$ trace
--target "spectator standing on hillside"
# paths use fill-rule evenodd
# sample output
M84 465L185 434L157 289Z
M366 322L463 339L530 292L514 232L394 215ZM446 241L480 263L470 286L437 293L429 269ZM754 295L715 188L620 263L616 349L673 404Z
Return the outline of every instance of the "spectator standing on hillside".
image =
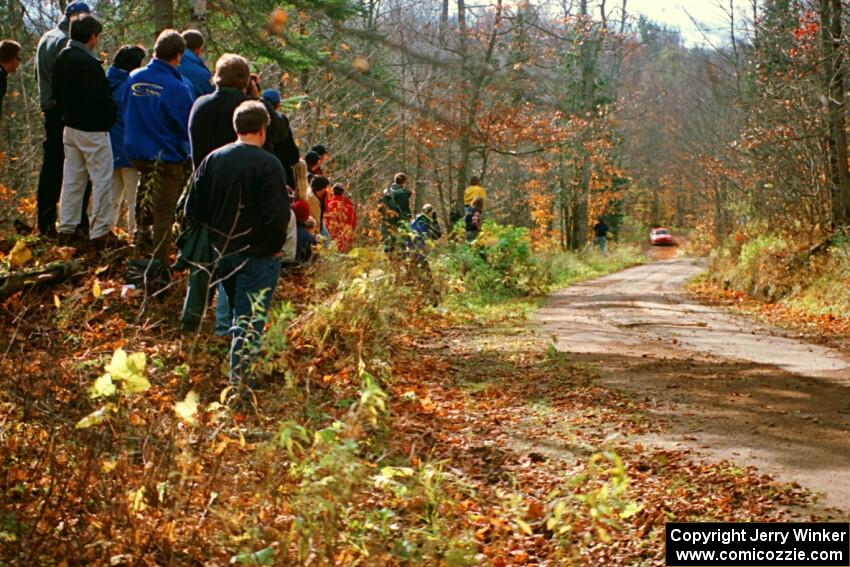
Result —
M436 212L431 204L426 204L423 208L421 213L419 214L411 225L412 230L416 233L417 240L422 244L429 240L437 240L441 238L442 232L437 217Z
M260 101L245 101L235 110L233 121L238 140L211 153L200 165L194 175L185 206L186 217L209 226L211 242L218 260L215 277L220 278L231 307L232 335L230 354L230 382L236 386L242 383L252 356L257 350L268 310L280 271L281 263L278 256L285 241L290 214L290 201L285 186L285 174L280 161L263 149L270 120L267 108Z
M313 229L309 224L310 218L310 208L306 201L297 201L292 204L292 209L295 215L297 224L297 234L296 263L303 264L310 262L313 256L313 249L317 245L317 241L313 233Z
M412 193L406 186L408 179L407 175L403 173L397 173L394 177L394 181L383 193L379 206L380 211L383 219L382 230L386 251L398 248L405 241L398 233L411 218L410 200Z
M357 217L354 204L346 194L344 186L336 183L333 187L333 194L327 198L326 225L331 238L337 243L338 251L345 254L353 247L354 235L357 225Z
M234 110L243 102L249 100L259 100L259 87L256 77L251 74L248 61L239 55L231 54L223 54L216 62L214 79L215 89L212 93L202 96L194 103L189 121L192 161L196 169L210 152L237 139L231 121ZM272 104L263 100L270 115L271 121L263 147L280 160L287 175L287 184L294 185L294 176L290 169L299 161L299 152L286 117L274 111Z
M605 222L604 217L600 217L593 228L595 237L594 238L594 246L599 248L603 257L606 256L607 239L607 235L609 231L609 227Z
M193 100L213 92L214 88L211 82L212 75L202 57L205 41L201 32L193 29L185 30L181 35L185 43L186 47L177 69L181 74L191 84Z
M321 144L316 144L311 147L310 151L314 152L318 156L318 160L319 174L324 175L323 171L323 166L330 156L328 151L325 145Z
M118 50L114 56L112 65L108 70L107 75L113 99L117 108L115 123L110 131L110 138L113 157L113 174L112 178L113 200L113 225L119 224L122 209L126 204L127 212L127 231L132 235L135 230L136 196L139 179L139 171L131 164L124 148L124 101L127 92L130 73L140 67L146 55L145 49L140 46L125 45Z
M115 121L116 108L106 75L95 52L102 26L92 15L84 15L71 23L69 44L60 53L55 62L52 82L56 107L60 111L64 127L63 138L65 155L60 203L58 232L62 243L70 244L81 221L86 186L90 177L92 182L92 215L89 239L98 248L118 244L118 240L112 233L113 206L112 191L113 158L109 132Z
M270 104L277 113L280 109L281 101L281 96L278 90L269 88L262 91L261 97Z
M486 204L487 192L480 184L480 179L476 176L470 177L470 185L465 189L464 196L464 204L466 207L471 206L475 198L481 197L483 204Z
M232 119L235 109L243 102L254 99L248 93L251 78L249 62L237 54L223 54L216 63L214 81L216 90L200 98L193 105L189 119L189 127L192 161L195 168L199 167L202 161L213 151L237 140ZM267 136L264 146L270 153L272 149Z
M185 48L185 42L180 34L173 29L161 31L154 48L154 60L131 76L124 102L125 136L125 150L130 161L141 173L136 205L136 228L135 243L141 249L152 247L154 258L167 265L172 243L172 229L176 205L184 185L184 169L189 157L188 122L193 100L177 69Z
M474 199L469 207L467 207L464 222L465 222L466 238L469 243L476 240L481 230L483 222L482 214L483 214L484 199L479 196Z
M57 209L63 182L64 149L63 138L64 124L62 120L62 113L56 107L53 84L54 65L59 54L67 45L70 22L74 19L92 12L85 2L76 1L69 3L66 7L63 20L54 28L45 33L39 40L36 55L36 72L39 91L40 106L43 114L45 135L43 146L43 160L40 172L37 193L38 227L40 233L49 236L56 236ZM85 203L88 198L84 198L81 228L85 230L88 225Z
M302 200L306 202L309 190L308 175L308 169L304 160L300 160L293 168L294 174L294 198L297 200Z
M20 55L21 47L19 43L11 40L2 40L0 43L0 121L2 121L3 113L2 114L3 103L7 90L8 76L15 73L20 65L21 59Z
M326 194L330 185L329 180L322 176L314 176L310 182L310 189L307 195L307 202L309 206L311 215L315 220L317 224L315 228L316 233L320 233L327 238L326 231L324 227L326 207Z
M308 169L308 181L311 181L314 176L323 176L321 168L321 158L316 152L311 150L305 154L304 159Z

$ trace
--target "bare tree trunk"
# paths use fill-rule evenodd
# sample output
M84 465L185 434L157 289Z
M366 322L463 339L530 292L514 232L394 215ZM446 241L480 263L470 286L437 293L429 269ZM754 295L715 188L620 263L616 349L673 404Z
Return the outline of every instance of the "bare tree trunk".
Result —
M472 70L474 74L472 81L470 95L465 104L468 110L462 125L462 130L460 140L460 159L458 169L457 192L457 200L456 209L458 213L463 213L463 198L466 185L469 175L469 166L473 132L478 115L482 90L489 76L489 68L492 62L494 51L502 16L502 1L498 0L493 25L488 40L487 50L479 67ZM460 47L462 61L467 61L466 25L464 16L459 16L460 32L461 36ZM465 9L464 0L458 0L458 10ZM466 74L466 69L464 64L464 74Z
M589 133L585 128L579 152L582 157L582 166L572 204L572 226L570 244L571 249L579 249L584 246L587 241L589 224L589 210L591 167L591 158L585 146ZM594 98L596 74L596 42L586 38L581 47L580 55L581 63L581 94L580 111L584 113L588 120L592 120L592 113L594 109ZM580 8L582 21L585 25L588 14L588 0L581 0Z
M826 137L830 183L831 220L834 228L846 225L850 219L850 174L848 174L846 125L845 124L843 58L839 44L842 36L841 9L841 0L820 0L820 11L822 42L824 53L824 78L825 110L827 114L827 132Z
M156 35L165 29L169 29L174 27L174 11L173 0L154 0L153 6L154 12L154 20Z
M835 176L836 186L834 191L835 197L833 216L836 225L843 226L850 222L850 171L848 171L848 150L847 146L844 67L845 61L844 51L841 46L843 38L842 17L842 0L831 0L831 11L829 52L827 54L830 62L829 105L829 119L830 129L834 138L834 161L836 168Z
M442 0L442 6L440 19L439 34L439 38L441 47L445 46L447 29L448 27L449 0Z
M191 19L192 25L196 28L203 29L203 31L207 32L205 23L207 10L207 0L191 0ZM206 32L204 36L209 36Z

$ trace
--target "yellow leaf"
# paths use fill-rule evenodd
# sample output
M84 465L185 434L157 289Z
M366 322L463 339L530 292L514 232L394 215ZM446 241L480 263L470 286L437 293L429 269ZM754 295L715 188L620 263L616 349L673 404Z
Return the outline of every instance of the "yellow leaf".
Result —
M109 373L106 373L96 380L90 391L90 395L92 398L109 397L115 394L117 390L113 382Z
M145 491L145 487L143 486L136 490L132 490L128 492L128 503L131 511L135 512L139 512L144 510L147 506L144 500Z
M117 460L105 460L101 466L101 470L105 473L109 473L113 471L117 466Z
M61 308L61 303L59 298L57 294L53 294L54 304L57 309Z
M198 396L196 392L190 391L186 396L186 398L182 401L175 403L174 408L175 412L178 416L189 424L195 424L195 416L198 410Z
M9 254L9 262L12 267L21 267L31 260L33 256L32 253L23 240L18 240L12 249Z
M108 404L82 418L75 426L76 429L85 429L102 422L107 418L107 412L113 407L113 404Z
M92 294L96 300L97 299L100 298L102 294L101 286L99 280L95 279L92 286Z
M428 396L419 400L421 405L422 409L427 412L432 412L436 409L436 405Z
M141 374L145 371L146 362L144 353L135 353L128 356L124 349L118 348L113 354L112 360L105 368L115 379L124 379L133 374Z
M125 395L129 395L145 391L151 387L150 383L142 374L133 374L123 380L122 390Z

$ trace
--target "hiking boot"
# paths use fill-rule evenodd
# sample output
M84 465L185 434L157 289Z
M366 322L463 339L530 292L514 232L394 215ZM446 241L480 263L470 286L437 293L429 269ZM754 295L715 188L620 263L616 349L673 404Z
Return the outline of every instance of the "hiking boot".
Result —
M111 232L108 232L104 235L90 240L89 244L92 249L98 251L102 250L120 248L126 246L126 242L119 238Z
M135 247L137 253L141 255L147 255L153 252L154 247L153 242L152 227L148 226L144 227L137 227L132 239L132 246Z
M72 233L58 233L58 242L59 246L69 246L78 248L84 246L88 241L87 234L78 228Z

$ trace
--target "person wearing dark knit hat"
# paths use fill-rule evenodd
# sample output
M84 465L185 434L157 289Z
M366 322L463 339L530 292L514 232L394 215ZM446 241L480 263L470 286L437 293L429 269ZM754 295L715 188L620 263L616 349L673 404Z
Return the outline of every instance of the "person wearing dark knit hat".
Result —
M321 144L316 144L309 150L316 153L319 157L319 164L322 165L326 161L329 156L329 154L325 146Z
M308 168L308 182L310 182L314 176L324 176L321 167L321 158L317 152L311 150L304 155L304 160Z
M271 104L275 111L279 111L281 103L281 96L279 91L275 89L270 88L264 90L261 94L262 98Z
M296 263L306 263L310 261L313 255L313 247L317 245L317 241L315 237L308 226L310 219L310 208L308 202L301 200L292 203L292 209L295 215L297 228Z

